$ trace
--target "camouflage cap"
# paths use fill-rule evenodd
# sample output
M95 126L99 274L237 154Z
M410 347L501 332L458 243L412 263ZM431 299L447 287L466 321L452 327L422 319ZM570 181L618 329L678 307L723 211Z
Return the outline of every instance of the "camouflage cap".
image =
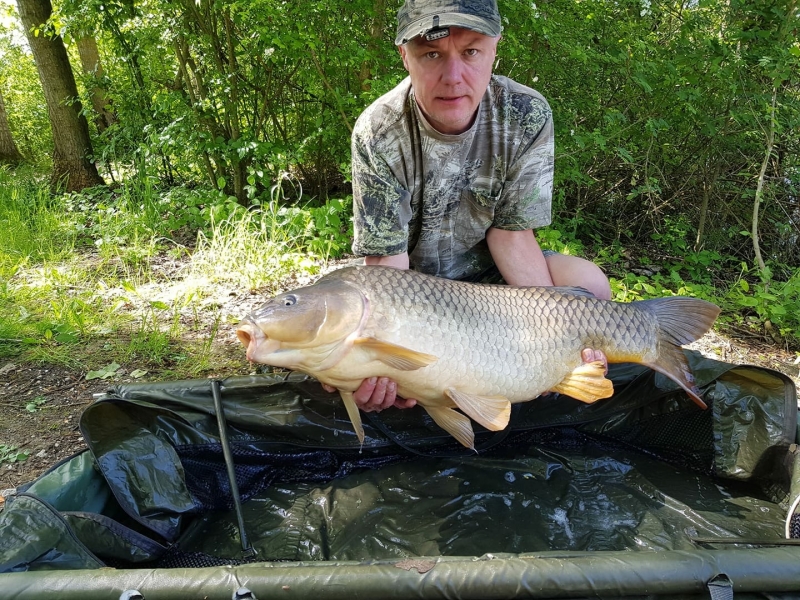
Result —
M420 35L425 34L435 29L445 30L450 27L459 27L472 30L494 38L501 34L502 28L496 0L406 0L398 15L398 26L395 44L401 45ZM447 37L446 33L439 37Z

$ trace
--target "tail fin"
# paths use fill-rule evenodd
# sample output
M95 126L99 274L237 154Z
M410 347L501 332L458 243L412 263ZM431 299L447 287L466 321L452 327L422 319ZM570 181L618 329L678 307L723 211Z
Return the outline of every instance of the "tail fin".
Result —
M703 408L708 408L701 398L692 373L680 346L697 340L710 330L721 309L713 304L700 299L684 297L667 297L639 302L639 307L651 313L657 321L659 326L657 348L658 346L658 356L655 362L647 366L667 376L683 388L696 404Z

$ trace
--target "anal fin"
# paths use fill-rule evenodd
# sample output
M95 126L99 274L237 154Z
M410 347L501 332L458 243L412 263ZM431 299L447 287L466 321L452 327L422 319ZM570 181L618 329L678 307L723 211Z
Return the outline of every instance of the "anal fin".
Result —
M373 338L358 338L354 343L364 349L369 351L375 360L378 360L389 366L402 371L412 371L429 365L438 360L436 356L415 351L408 348Z
M443 407L430 408L425 406L426 410L437 424L454 437L458 441L467 448L474 450L474 434L470 419L466 416L458 412L451 408Z
M569 374L556 386L552 390L587 403L593 403L599 399L611 397L614 391L612 382L605 377L605 365L600 361L589 362L579 366Z
M508 425L511 409L511 402L505 396L481 396L465 393L451 387L445 390L445 395L451 399L462 412L487 429L494 431L502 430Z

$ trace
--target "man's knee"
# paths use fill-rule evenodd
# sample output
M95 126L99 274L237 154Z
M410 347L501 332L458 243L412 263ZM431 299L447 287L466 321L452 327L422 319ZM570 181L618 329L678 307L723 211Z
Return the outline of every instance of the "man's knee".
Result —
M610 282L600 267L590 261L577 257L558 254L545 257L555 286L575 286L584 288L594 294L598 299L611 300Z
M605 300L611 300L611 295L610 282L602 269L593 263L589 262L590 267L587 267L586 279L587 283L586 288L594 294L597 298Z

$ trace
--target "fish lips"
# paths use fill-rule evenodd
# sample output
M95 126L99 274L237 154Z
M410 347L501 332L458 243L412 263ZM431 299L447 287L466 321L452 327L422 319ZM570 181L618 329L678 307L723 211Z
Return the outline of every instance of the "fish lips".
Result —
M265 359L270 355L280 350L281 344L279 340L267 338L267 336L257 324L248 318L245 318L239 325L236 331L237 338L245 346L247 359L253 362L266 362Z

